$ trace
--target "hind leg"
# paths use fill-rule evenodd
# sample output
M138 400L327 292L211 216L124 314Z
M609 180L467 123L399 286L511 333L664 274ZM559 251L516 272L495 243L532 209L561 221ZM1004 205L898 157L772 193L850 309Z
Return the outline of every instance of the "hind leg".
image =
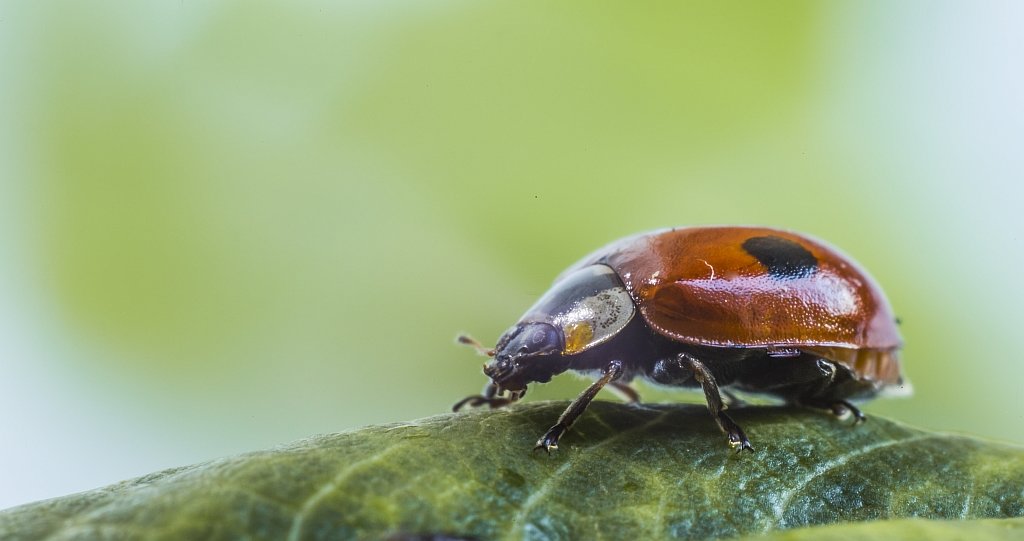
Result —
M867 420L866 415L857 407L847 400L837 399L804 398L799 400L798 404L811 408L828 410L836 417L842 419L850 415L854 416L854 424L859 424Z
M846 398L862 390L848 369L829 360L804 354L799 358L773 359L766 363L762 369L745 376L739 383L747 389L774 394L791 403L811 408L827 410L837 417L844 418L852 414L858 424L866 419L865 415Z
M861 410L846 399L850 389L856 383L849 370L830 361L819 359L817 362L823 373L828 372L828 376L823 378L819 384L810 386L794 401L799 404L808 407L827 410L840 419L844 419L851 415L854 417L854 424L859 424L868 420Z

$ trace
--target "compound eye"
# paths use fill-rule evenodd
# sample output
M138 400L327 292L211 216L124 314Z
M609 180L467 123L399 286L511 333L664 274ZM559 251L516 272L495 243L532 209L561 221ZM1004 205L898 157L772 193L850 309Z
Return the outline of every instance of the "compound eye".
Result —
M530 341L531 346L538 347L556 340L555 335L555 329L547 326L539 326L531 330Z
M515 330L504 337L500 342L501 348L496 351L495 358L498 364L518 365L525 358L530 358L560 353L563 347L561 333L558 329L547 323L539 322L520 323Z
M554 327L547 324L535 323L526 325L524 332L523 344L519 349L519 353L530 355L544 353L550 353L561 349L562 339L558 330Z

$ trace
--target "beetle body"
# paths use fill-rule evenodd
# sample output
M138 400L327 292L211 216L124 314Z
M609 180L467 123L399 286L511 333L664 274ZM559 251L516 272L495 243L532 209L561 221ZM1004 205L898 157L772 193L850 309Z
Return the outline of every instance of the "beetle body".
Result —
M796 233L763 227L695 227L671 229L630 237L604 246L565 271L546 294L499 340L484 371L491 380L482 395L471 396L456 405L456 409L466 404L500 407L520 399L530 382L545 382L568 370L602 373L598 380L574 401L558 421L537 443L537 449L551 450L602 387L610 383L635 398L627 383L638 377L663 385L702 388L715 421L738 450L753 449L741 428L726 414L719 387L772 395L792 403L827 409L841 416L851 411L859 421L865 418L849 401L869 398L884 390L904 388L898 358L901 340L890 305L876 283L850 259L824 243Z

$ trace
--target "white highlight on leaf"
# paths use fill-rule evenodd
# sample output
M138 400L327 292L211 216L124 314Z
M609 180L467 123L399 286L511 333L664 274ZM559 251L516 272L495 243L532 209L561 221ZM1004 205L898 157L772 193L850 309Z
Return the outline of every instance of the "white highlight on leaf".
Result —
M774 499L773 508L775 520L766 531L785 526L783 519L785 513L794 497L804 488L817 478L845 464L851 460L878 450L896 445L908 444L923 440L940 437L935 434L922 434L909 438L878 442L855 449L848 453L836 457L831 460L821 463L808 474L795 482L789 490L781 493Z
M970 484L970 489L967 491L961 513L960 518L964 520L968 519L970 515L970 509L972 502L974 487L974 481L972 480Z

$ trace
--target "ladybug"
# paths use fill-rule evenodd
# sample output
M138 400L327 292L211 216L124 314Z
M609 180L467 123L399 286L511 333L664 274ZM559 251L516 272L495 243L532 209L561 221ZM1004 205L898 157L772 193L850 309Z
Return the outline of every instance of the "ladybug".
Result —
M500 408L523 398L530 382L544 383L567 370L601 375L575 399L533 448L550 452L602 388L610 384L635 403L640 397L628 384L637 377L661 385L702 389L712 417L736 452L754 449L743 430L726 412L722 389L770 395L794 404L821 409L862 422L866 417L850 400L868 399L884 391L906 391L897 354L902 342L890 304L872 278L852 260L824 242L794 232L762 227L725 226L677 228L642 234L616 241L590 254L561 274L552 286L489 350L468 336L458 340L493 358L482 370L490 380L481 394L470 396L453 405L454 412L466 405Z

